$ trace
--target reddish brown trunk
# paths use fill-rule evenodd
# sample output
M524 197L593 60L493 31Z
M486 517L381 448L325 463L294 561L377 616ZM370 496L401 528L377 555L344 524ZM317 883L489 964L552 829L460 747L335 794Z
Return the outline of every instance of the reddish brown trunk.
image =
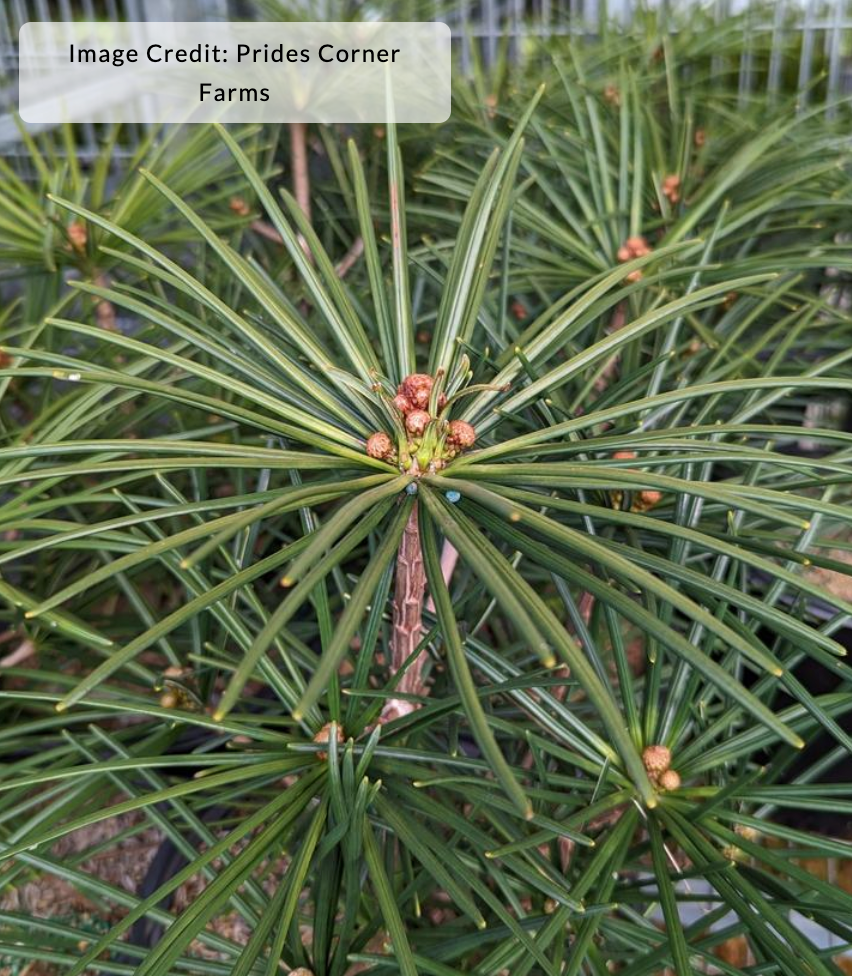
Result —
M391 659L391 674L397 674L416 649L423 637L422 617L426 590L426 577L419 535L418 508L414 504L398 550L392 613ZM426 691L422 675L426 654L422 651L405 671L397 686L397 690L403 694L423 695ZM412 703L393 698L385 704L382 717L386 722L414 710Z
M394 673L400 670L422 640L423 632L422 617L426 585L426 578L419 536L418 508L414 504L398 551L393 608L392 665ZM422 672L425 661L423 651L402 676L398 686L399 691L409 694L421 694L423 690Z
M302 122L295 122L290 124L291 150L291 162L293 173L294 195L300 207L309 221L311 220L311 205L309 172L307 150L307 131L306 124Z
M301 122L290 123L290 140L294 193L296 200L308 221L311 222L311 203L309 170L307 150L307 128L305 123ZM299 241L302 248L309 259L313 260L308 244L303 235L299 234Z

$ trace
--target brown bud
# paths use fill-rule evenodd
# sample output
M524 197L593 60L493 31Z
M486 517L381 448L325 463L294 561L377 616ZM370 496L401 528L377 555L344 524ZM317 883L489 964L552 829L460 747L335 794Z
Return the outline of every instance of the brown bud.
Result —
M665 177L662 182L662 194L667 197L671 203L677 203L680 198L680 177L676 174L670 174Z
M638 513L646 512L658 504L662 499L662 493L656 490L650 489L640 491L634 495L631 506L631 511Z
M758 830L751 826L742 824L736 824L734 828L735 833L748 841L753 842L757 841L760 835Z
M369 457L380 459L387 460L393 456L393 444L390 437L385 432L376 432L369 437L366 444L366 451Z
M68 226L67 231L71 246L76 250L81 252L84 251L87 243L87 229L84 223L76 219Z
M408 398L400 393L395 396L392 401L393 406L401 413L405 415L412 409L412 405Z
M674 769L668 769L659 774L658 784L661 790L670 791L678 789L681 785L681 777Z
M316 743L328 743L331 732L332 723L326 723L315 735L312 740ZM336 736L336 740L340 745L345 741L343 729L339 723L336 727L337 732ZM316 755L319 760L327 760L327 753L324 751L317 751Z
M656 744L647 746L642 753L642 757L646 770L652 777L657 776L669 769L671 762L671 753L667 746Z
M406 415L405 423L406 429L412 434L416 436L422 435L431 420L430 416L425 410L419 409L414 409Z
M641 270L637 269L628 273L625 277L625 281L632 283L639 281L643 278L643 274Z
M650 250L648 243L644 237L640 235L638 236L629 237L625 242L625 246L631 250L634 254L636 256L646 253Z
M633 256L632 250L625 245L622 245L617 252L617 258L620 263L624 263L630 260Z
M424 410L428 407L429 399L434 382L433 377L426 374L419 374L415 373L406 377L397 391L408 398L414 408Z
M620 450L615 452L612 456L614 460L631 460L636 458L636 454L634 451L626 450Z
M249 215L250 209L245 200L242 197L236 196L229 199L229 206L232 212L240 216L244 217Z
M603 95L606 102L617 107L622 103L619 88L613 84L609 84L604 87Z
M468 449L474 445L476 438L476 432L474 427L470 423L460 420L450 421L448 428L448 433L447 438L450 443L461 450Z
M173 691L170 690L165 692L160 699L160 707L168 709L172 709L177 707L179 703L178 695Z
M703 128L699 128L695 131L694 138L694 143L697 148L700 148L704 146L706 142L706 132Z

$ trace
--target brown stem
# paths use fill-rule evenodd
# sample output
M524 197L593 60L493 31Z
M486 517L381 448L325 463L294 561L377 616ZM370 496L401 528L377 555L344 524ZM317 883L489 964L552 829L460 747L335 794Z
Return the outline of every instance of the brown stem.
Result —
M0 660L0 668L11 668L20 664L32 656L36 652L36 648L32 641L25 639L11 652Z
M595 390L598 395L603 394L619 371L621 360L621 353L616 353L606 363L600 375L595 383ZM626 307L623 301L616 306L609 324L606 329L607 334L612 334L623 328L626 323Z
M310 186L307 146L307 131L306 124L302 122L295 122L290 124L290 140L294 195L297 202L308 221L311 221ZM311 255L306 241L300 236L300 244L310 259Z
M364 252L364 243L362 238L358 235L347 252L334 268L338 278L344 278Z
M101 298L96 305L96 318L98 326L106 331L115 332L120 331L117 322L115 307L110 301ZM94 280L96 285L102 288L108 288L110 283L109 276L104 272L96 272Z
M459 553L448 539L445 539L442 548L440 560L442 575L445 584L448 586L454 572L459 557ZM430 595L425 606L428 613L435 613L435 604L432 596Z
M283 238L276 228L262 220L257 219L251 222L250 226L253 231L277 244L284 244Z
M422 618L426 586L426 577L419 535L418 509L416 503L413 507L398 550L392 616L391 659L391 673L396 675L415 651L423 636ZM426 690L422 674L426 659L425 651L421 651L402 676L397 686L399 692L412 695L424 695ZM391 697L384 706L381 721L386 722L414 710L414 704Z

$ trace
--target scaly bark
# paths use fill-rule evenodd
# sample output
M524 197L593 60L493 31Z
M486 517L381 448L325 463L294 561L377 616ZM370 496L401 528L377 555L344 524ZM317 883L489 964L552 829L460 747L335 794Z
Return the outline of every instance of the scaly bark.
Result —
M398 673L415 650L424 635L422 619L426 587L426 576L420 541L417 503L413 507L400 544L397 559L392 617L391 656L390 669L392 674ZM405 694L422 695L427 692L422 673L426 660L425 651L421 651L402 676L397 686L398 691ZM382 721L386 722L413 711L416 706L408 701L392 698L385 704L382 714Z

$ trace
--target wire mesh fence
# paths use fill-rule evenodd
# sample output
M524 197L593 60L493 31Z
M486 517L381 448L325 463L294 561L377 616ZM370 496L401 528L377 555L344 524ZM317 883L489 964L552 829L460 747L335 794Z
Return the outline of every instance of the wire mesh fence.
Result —
M723 67L726 72L737 71L736 83L743 98L758 90L798 92L802 104L821 98L831 104L852 90L852 0L777 0L769 3L752 0L454 0L409 0L380 5L359 0L126 0L3 0L0 4L0 146L14 144L19 137L12 114L17 95L17 39L20 26L30 20L176 20L265 19L288 14L321 20L348 19L355 16L408 20L441 19L451 27L461 71L468 73L477 60L488 67L504 55L517 62L544 50L549 39L570 36L579 41L611 31L671 32L730 21L731 48L737 63ZM95 149L96 130L90 126L80 134L82 154ZM718 56L711 69L722 71Z

